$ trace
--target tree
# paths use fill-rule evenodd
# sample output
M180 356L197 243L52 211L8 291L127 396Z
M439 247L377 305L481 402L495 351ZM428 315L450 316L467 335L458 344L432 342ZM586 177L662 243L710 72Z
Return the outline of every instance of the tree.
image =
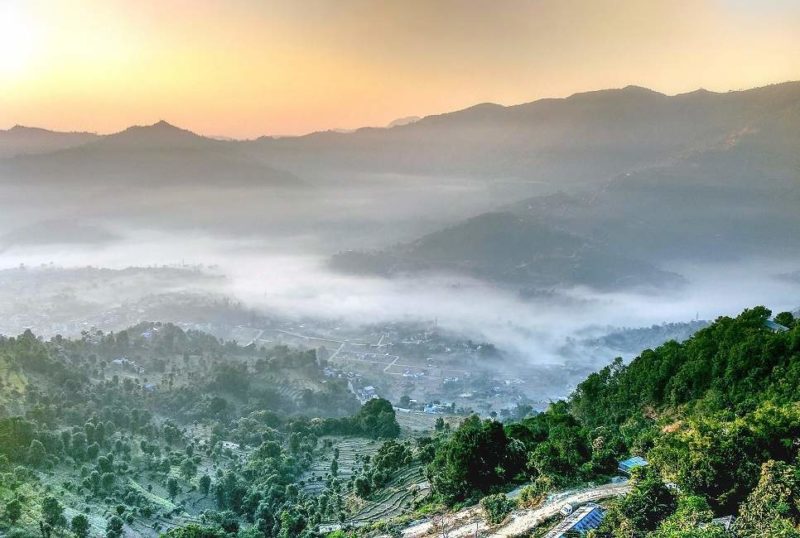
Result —
M111 472L107 472L102 474L100 479L102 487L105 491L110 492L113 488L116 476Z
M63 507L55 497L47 496L42 500L42 515L44 522L54 528L66 525L66 520L63 514L64 510Z
M84 538L88 537L89 533L89 521L87 517L82 514L78 514L72 518L71 523L71 529L74 534L79 538Z
M445 422L443 418L441 417L437 417L437 418L434 425L435 431L440 432L444 430L445 428Z
M221 530L212 527L202 526L195 524L191 524L171 529L162 535L166 538L224 538L228 535Z
M13 525L21 517L22 511L22 506L20 502L17 498L15 498L5 504L5 516L8 521Z
M790 312L781 312L774 317L775 322L789 328L793 327L796 321L794 315Z
M632 481L632 489L630 493L615 502L604 521L600 529L606 532L611 531L614 536L630 536L629 532L644 534L655 530L661 522L675 512L677 503L674 495L666 486L655 470L650 467L634 469Z
M366 499L370 495L371 491L371 483L369 479L363 476L359 476L354 483L357 495L362 498Z
M338 461L335 459L333 459L330 467L331 475L335 477L338 475Z
M200 478L198 482L198 486L200 491L203 495L208 495L210 488L211 480L208 474L203 474Z
M678 499L677 508L673 514L664 520L655 532L647 538L721 538L729 536L721 526L715 525L709 525L713 517L713 513L707 501L701 496L683 494Z
M800 536L798 528L800 524L800 469L782 462L768 461L762 465L758 483L743 505L736 523L736 534L743 538L754 538L762 536L775 536L794 538Z
M513 462L508 460L507 450L509 442L501 423L489 420L483 421L475 414L466 419L450 437L442 442L436 451L435 457L428 468L428 475L434 490L450 503L465 499L475 492L487 493L493 488L513 477L521 466L521 462Z
M85 459L86 453L86 449L87 445L85 433L80 431L73 434L70 443L72 455L76 460L81 461Z
M381 398L375 398L366 402L359 411L352 419L356 427L357 431L373 438L394 438L398 436L400 432L400 428L397 422L395 412L390 402Z
M173 477L170 477L167 482L167 490L170 497L174 499L176 495L177 495L179 491L177 479Z
M87 448L86 454L88 459L91 461L97 458L100 448L97 442L95 442L90 445Z
M30 464L37 467L41 465L46 460L47 454L46 450L43 444L39 440L33 439L29 447L27 459Z
M185 458L181 463L179 470L180 470L181 475L184 479L189 480L197 474L197 468L193 461L189 458Z
M108 520L106 530L106 538L121 538L123 534L124 521L118 516L114 515Z

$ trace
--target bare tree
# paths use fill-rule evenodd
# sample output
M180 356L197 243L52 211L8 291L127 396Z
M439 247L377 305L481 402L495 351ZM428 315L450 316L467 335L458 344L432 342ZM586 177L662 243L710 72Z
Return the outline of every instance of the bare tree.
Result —
M446 514L435 514L432 519L434 530L444 538L448 538L451 527L451 522L448 521Z

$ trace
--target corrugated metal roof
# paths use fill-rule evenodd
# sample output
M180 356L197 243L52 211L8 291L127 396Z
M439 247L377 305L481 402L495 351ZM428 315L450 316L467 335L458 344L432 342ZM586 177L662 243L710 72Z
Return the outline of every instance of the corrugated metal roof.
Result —
M599 526L603 519L605 514L604 510L599 506L593 503L589 503L581 507L548 532L543 538L563 538L567 532L574 531L584 533Z
M619 462L618 469L624 472L628 472L635 468L640 467L647 466L648 462L643 458L639 456L635 456L628 459Z

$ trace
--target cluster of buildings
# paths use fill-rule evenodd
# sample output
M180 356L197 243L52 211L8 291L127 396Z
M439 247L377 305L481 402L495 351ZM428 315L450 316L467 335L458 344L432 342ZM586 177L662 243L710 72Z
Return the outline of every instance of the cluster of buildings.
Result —
M543 538L565 538L578 535L582 536L599 527L605 516L605 510L599 505L595 503L588 503L574 510L572 506L568 504L564 505L560 512L565 518L549 531ZM634 469L648 466L648 462L640 456L635 456L618 462L618 471L629 477ZM735 519L732 515L713 519L710 523L701 524L700 527L706 527L710 525L717 525L722 527L726 530L730 530Z
M432 402L434 403L428 403L424 406L423 411L428 414L439 414L452 413L454 409L454 403Z

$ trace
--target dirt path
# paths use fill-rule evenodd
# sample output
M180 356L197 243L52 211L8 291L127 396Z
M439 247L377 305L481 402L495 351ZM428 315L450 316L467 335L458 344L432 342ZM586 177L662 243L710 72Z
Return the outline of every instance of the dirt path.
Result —
M475 536L497 538L508 538L529 531L548 519L556 515L565 504L579 505L625 494L631 489L627 482L618 484L608 484L571 493L567 495L560 495L536 509L514 511L509 519L504 524L490 529L484 520L479 506L473 506L452 514L445 518L448 538L467 538ZM437 527L432 520L427 520L403 529L402 534L404 538L420 538L437 535Z

